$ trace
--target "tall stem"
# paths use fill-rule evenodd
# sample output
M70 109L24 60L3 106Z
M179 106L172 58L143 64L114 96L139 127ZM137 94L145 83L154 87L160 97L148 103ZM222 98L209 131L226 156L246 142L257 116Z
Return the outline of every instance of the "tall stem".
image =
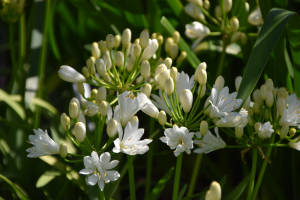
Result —
M198 154L196 160L193 171L191 179L189 186L189 187L188 191L187 196L192 196L194 191L195 186L198 175L199 170L202 159L203 154Z
M44 80L45 76L45 66L46 62L47 42L47 36L48 30L49 16L50 10L51 0L47 0L46 3L44 19L43 36L42 46L40 54L39 62L38 79L38 90L37 97L42 99L43 97ZM39 127L41 111L39 106L36 107L35 120L34 127L37 128Z
M265 170L267 165L267 161L265 159L262 166L262 167L260 171L258 179L253 192L252 199L253 200L255 200L258 193L258 191L260 187L260 185L262 181L262 179L264 175ZM269 146L267 150L266 156L269 160L270 156L272 150L272 146ZM272 134L272 136L270 142L270 143L274 143L275 138L275 134Z
M135 194L135 186L134 175L133 162L132 158L133 159L131 155L127 155L127 158L128 162L127 160L128 170L129 179L130 189L130 200L134 200L136 199Z
M103 131L105 118L103 120L103 118L100 114L99 119L98 130L97 137L96 146L96 150L99 151L100 149L100 145Z
M153 143L151 143L147 146L149 146L149 150L147 154L147 159L146 176L145 194L145 199L149 195L151 187L151 179L152 167L153 149ZM154 130L155 122L153 118L151 118L150 121L149 134L149 138L154 132Z
M254 186L255 178L256 171L257 161L257 148L253 148L253 153L252 166L250 178L248 191L247 200L250 200L251 198Z
M226 44L227 46L226 41L226 37L223 41L223 48L221 54L221 56L219 62L217 73L217 77L221 75L222 74L225 60L226 52Z
M178 197L179 187L180 180L181 170L183 155L183 153L181 153L177 158L177 162L176 166L175 177L173 191L173 195L172 200L177 200Z
M105 198L104 191L100 191L102 190L98 187L99 188L98 192L99 190L99 200L105 200Z

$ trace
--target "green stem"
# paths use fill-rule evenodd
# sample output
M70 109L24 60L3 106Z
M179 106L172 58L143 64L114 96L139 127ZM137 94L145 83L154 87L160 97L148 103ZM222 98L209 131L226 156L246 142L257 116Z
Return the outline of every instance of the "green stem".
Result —
M98 131L97 135L96 150L99 151L100 149L100 145L103 131L105 118L104 117L104 120L102 116L99 117Z
M192 196L198 176L198 174L200 166L202 159L203 154L198 154L196 160L193 171L188 191L187 196Z
M260 171L258 179L253 192L252 199L252 200L256 200L256 197L258 193L258 191L260 187L261 181L262 183L262 178L263 178L266 167L268 162L265 159L262 166L262 167ZM266 156L269 160L270 156L272 150L272 146L269 146L267 150ZM272 136L270 140L270 143L273 143L275 139L275 134L272 134Z
M133 162L132 158L133 159L131 155L127 155L127 157L128 163L127 161L128 169L129 180L130 188L130 200L134 200L136 199L135 192L135 186L134 173Z
M176 116L170 106L166 98L164 93L166 92L162 91L163 98L167 106L171 113L173 118L174 118L174 120L178 121L177 117Z
M248 191L247 200L250 200L252 195L253 190L255 181L256 168L257 164L257 148L253 148L253 153L252 166L250 178Z
M217 77L221 75L223 73L223 69L225 60L226 52L226 44L227 46L226 41L226 37L223 41L223 48L221 54L221 56L219 62L217 73Z
M151 143L147 146L149 146L149 150L147 154L147 159L146 176L145 194L145 198L149 196L151 187L151 183L152 169L153 151L153 144ZM152 118L150 118L149 137L154 133L155 123L154 119Z
M177 162L176 166L175 177L173 191L173 195L172 200L177 200L178 196L179 189L180 179L181 169L183 157L183 153L181 153L177 158Z
M83 162L83 159L79 160L69 160L65 158L64 159L65 161L69 163L72 163Z
M16 61L16 54L15 47L14 30L14 23L9 23L9 43L11 59L13 70L13 76L11 84L12 88L14 88L15 81L19 80L18 79L17 77L18 75L18 65Z
M105 198L104 191L100 191L102 190L98 187L99 188L98 192L99 190L99 200L105 200Z
M45 74L46 55L47 49L47 36L48 30L49 16L50 10L51 0L47 0L46 3L45 13L44 18L43 37L42 46L40 54L39 64L38 77L39 78L38 83L39 88L38 89L37 97L42 99L43 97L43 90ZM39 127L40 121L41 110L39 106L36 107L35 120L34 127L37 128Z

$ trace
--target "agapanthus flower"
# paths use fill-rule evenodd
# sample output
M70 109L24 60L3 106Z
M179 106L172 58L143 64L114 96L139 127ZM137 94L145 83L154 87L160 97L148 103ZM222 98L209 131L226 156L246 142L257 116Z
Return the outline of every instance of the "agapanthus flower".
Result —
M299 142L297 137L296 139L294 140L298 142L290 142L288 143L289 147L297 150L300 151L300 140Z
M51 139L47 133L47 130L44 131L40 129L37 130L33 129L35 135L29 135L29 142L34 146L26 150L29 154L28 153L27 157L34 158L49 155L55 154L59 154L59 145Z
M243 128L247 125L248 121L248 111L242 108L238 114L231 114L227 115L216 122L216 126L221 127L238 127Z
M191 49L194 49L204 38L210 34L210 29L205 26L199 22L196 21L191 24L186 24L185 29L186 27L185 34L188 38L195 39L196 39L193 44L192 43Z
M98 183L99 188L100 188L102 192L105 186L105 183L109 183L111 181L115 181L121 176L118 172L114 170L110 170L118 165L119 161L115 160L111 161L111 157L110 153L106 152L101 154L99 158L98 155L95 151L93 151L90 156L85 156L84 159L84 166L87 168L80 170L80 172L78 173L85 175L90 175L88 178L88 184L93 186L94 185Z
M161 137L160 140L168 145L172 150L175 149L174 154L176 157L185 151L188 155L189 154L191 153L191 149L193 149L193 142L192 137L193 139L194 133L192 132L190 133L188 129L185 127L180 127L180 129L177 125L173 125L173 128L169 128L164 131L164 133L165 137Z
M82 83L86 82L86 78L81 74L71 67L66 65L62 65L64 66L61 66L59 71L58 72L59 77L64 80L68 82L77 83Z
M143 154L147 152L149 149L148 144L152 142L152 139L148 139L140 140L144 133L144 129L139 129L138 126L139 122L135 121L132 125L130 124L132 123L128 122L124 130L124 134L122 127L118 126L119 137L114 141L115 147L113 148L113 152L117 153L122 152L129 155Z
M257 133L259 138L263 139L268 138L270 138L273 132L274 132L273 127L270 123L271 122L267 122L263 124L262 124L259 122L258 122L254 125L257 126L258 126Z
M289 106L288 105L288 109L284 109L283 114L280 119L279 123L282 127L285 123L286 124L289 126L300 126L300 101L297 100L297 98L296 94L292 94L286 98L286 102Z
M198 145L200 147L192 152L200 154L205 153L209 153L216 150L221 149L226 147L226 143L223 141L218 132L218 128L216 127L214 130L214 131L216 135L215 137L208 129L202 140L193 140L194 144ZM200 132L196 132L195 134L197 138L202 138L202 136Z

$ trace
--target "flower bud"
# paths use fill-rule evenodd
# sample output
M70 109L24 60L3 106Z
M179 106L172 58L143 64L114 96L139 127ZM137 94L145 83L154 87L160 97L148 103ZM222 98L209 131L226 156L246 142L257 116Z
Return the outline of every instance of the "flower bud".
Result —
M222 15L221 8L219 5L215 7L215 16L217 20L221 20L222 19Z
M244 129L240 127L235 127L235 134L238 139L242 138L243 134L243 131Z
M249 116L253 116L254 115L254 111L253 108L249 108L248 111Z
M239 28L239 20L235 17L233 17L232 19L231 17L230 24L232 32L236 32Z
M108 73L105 73L104 77L103 75L104 80L105 80L111 83L112 81L112 80Z
M98 42L98 46L103 54L105 52L108 51L107 44L106 46L106 41L101 40L101 41Z
M173 38L169 37L168 37L165 43L165 51L166 53L170 53L171 52L171 48L174 43L174 42Z
M161 35L159 35L157 39L159 45L162 45L163 43L163 36Z
M63 113L61 116L61 125L64 131L68 131L70 123L70 118L65 114L67 113Z
M205 85L207 81L207 74L206 70L202 69L200 71L199 69L198 78L198 79L200 86Z
M89 78L90 76L90 75L89 71L87 67L82 67L82 72L84 76L84 77Z
M139 44L135 44L134 47L134 54L137 59L139 57L141 53L141 49L142 50L140 45Z
M264 83L260 88L260 96L262 100L266 100L268 94L268 90L266 85Z
M96 62L96 68L99 75L103 77L105 75L106 71L106 66L103 59L99 58L101 59L97 59Z
M280 139L284 139L287 135L289 131L289 127L288 124L284 124L281 129L280 135Z
M106 67L109 71L110 70L112 66L112 62L110 56L109 51L107 51L103 54L103 59L105 64L106 62Z
M201 121L200 126L200 132L203 137L207 132L208 128L208 123L205 121Z
M199 77L198 79L199 71L202 69L206 70L207 66L205 62L203 62L199 64L195 71L194 77L195 81L198 81L199 83Z
M266 82L265 84L267 87L268 91L272 91L271 92L273 91L273 87L274 87L272 79L269 78Z
M172 65L172 59L168 57L164 60L164 64L166 65L167 69L170 69Z
M148 60L144 60L141 64L141 68L140 72L143 78L147 78L150 74L150 64Z
M231 38L231 42L233 43L239 41L241 37L241 33L242 32L238 31L234 33Z
M173 60L178 56L178 51L179 53L178 46L176 43L173 43L171 47L170 55Z
M84 124L81 122L77 122L74 127L74 134L76 138L79 142L83 142L85 138L86 134L86 129L85 124Z
M165 87L165 92L168 94L166 95L171 95L174 91L174 82L172 78L170 77L169 76L166 80Z
M81 111L77 118L78 122L81 122L86 125L86 121L84 116L82 112Z
M221 200L221 187L219 183L215 181L213 181L210 186L210 187L205 196L205 200Z
M182 93L180 95L180 101L184 111L186 113L190 111L192 107L193 100L193 96L190 90L188 89L184 89Z
M96 59L100 58L101 54L101 52L98 46L98 43L97 42L93 42L92 44L91 51L92 56L96 58Z
M270 116L268 109L265 109L265 119L268 120L269 120Z
M157 39L157 33L152 33L151 38L152 39Z
M142 94L143 93L149 98L151 94L152 86L150 84L146 84L144 88L141 89Z
M114 40L114 48L117 49L119 48L121 41L121 36L119 35L115 35Z
M176 64L177 62L177 65L181 63L186 59L187 55L188 54L184 51L182 51L177 59Z
M259 114L260 114L260 107L258 102L254 102L253 107L254 113Z
M170 76L166 70L162 71L159 75L159 87L163 92L165 89L165 85L166 79L170 77Z
M288 95L288 93L285 88L281 87L280 89L279 87L278 93L278 97L283 97L285 100Z
M224 7L223 7L226 13L230 12L232 7L232 0L224 0Z
M296 133L296 129L295 128L291 128L289 132L289 134L292 138Z
M203 5L203 7L207 10L209 10L210 6L210 2L208 0L204 0Z
M77 86L77 88L79 92L83 97L85 93L85 91L83 83L78 83Z
M112 119L109 120L107 126L107 133L110 138L113 138L117 133L117 128L118 124L116 120L112 118Z
M96 71L95 65L92 65L90 69L91 73L91 74L95 75Z
M259 106L263 105L262 104L262 100L260 94L260 90L258 89L256 89L253 94L254 103L255 102L259 103Z
M126 66L126 68L127 72L131 72L133 68L134 64L131 59L127 59Z
M122 67L124 63L124 56L123 52L119 51L118 51L115 56L115 65L118 67Z
M243 77L239 76L235 79L235 86L237 92L239 88L242 80L242 78Z
M262 124L260 122L257 122L254 124L254 128L257 133L260 128Z
M71 104L70 102L69 109L69 114L72 119L76 119L78 116L79 112L78 111L78 107L77 103L73 102Z
M75 83L82 83L86 82L86 78L81 74L71 67L69 66L64 65L62 66L61 66L59 71L58 72L59 77L65 81Z
M98 91L96 97L96 102L99 106L100 105L102 101L106 101L106 97L107 93L106 89L103 85L102 87L98 88Z
M142 49L144 49L148 46L149 42L149 33L145 31L142 31L140 35L140 41L139 43Z
M160 125L164 126L166 124L167 118L166 113L162 110L161 110L158 115L158 120L160 124Z
M180 38L180 33L177 31L176 30L173 34L173 41L176 43L178 43Z
M272 92L267 92L267 94L266 103L269 108L272 107L273 103L274 103L274 99L273 94Z
M170 75L173 80L176 81L177 79L178 73L178 69L176 67L172 67L170 71Z
M128 47L130 43L131 39L131 33L130 29L126 28L123 32L122 37L122 44L124 47Z
M247 12L249 12L250 6L248 2L245 2L245 8Z
M108 103L109 102L103 101L102 101L99 108L100 113L102 117L105 117L107 115Z
M92 99L96 99L96 98L98 91L97 89L92 89L90 97Z
M286 102L284 98L282 97L280 97L277 101L277 110L279 115L282 116L284 111L286 108Z
M59 153L62 158L65 158L67 155L67 145L64 143L62 143L59 147Z
M225 81L223 77L221 76L217 77L217 78L214 85L217 87L219 93L224 87Z
M248 44L247 43L247 35L245 33L241 33L241 37L240 40L241 38L241 43L244 45Z
M206 92L206 85L202 85L202 90L201 90L201 86L198 88L198 92L197 93L198 95L200 95L200 98L204 97L205 94ZM201 93L200 93L200 90L201 90ZM200 93L200 94L199 94Z

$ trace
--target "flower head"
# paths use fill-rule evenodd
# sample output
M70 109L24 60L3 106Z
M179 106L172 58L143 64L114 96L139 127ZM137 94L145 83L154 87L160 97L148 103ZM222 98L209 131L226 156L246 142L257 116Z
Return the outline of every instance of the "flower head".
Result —
M47 133L47 130L44 131L40 129L37 130L33 129L35 135L30 135L29 138L30 143L34 146L26 150L29 154L28 153L27 157L34 158L49 155L55 154L59 154L59 145L51 139Z
M87 168L80 170L80 172L78 173L85 175L90 175L88 178L88 184L93 186L97 183L102 192L106 183L108 183L111 181L116 181L120 176L120 175L117 171L111 170L110 170L118 165L119 161L115 160L111 161L111 157L110 153L106 152L101 154L99 158L98 155L95 151L93 151L90 156L85 156L84 159L84 166Z
M147 152L149 149L148 144L152 142L152 139L148 139L140 140L144 133L144 129L138 129L138 121L136 121L132 124L132 126L130 122L128 122L124 130L124 134L123 135L123 130L120 126L118 127L119 137L114 141L115 147L113 148L113 152L117 153L122 152L129 155L143 154Z
M66 65L62 65L64 66L61 66L59 71L58 72L59 77L64 80L68 82L77 83L84 83L86 82L86 78L81 74L71 67Z
M188 154L192 153L190 149L193 149L193 143L192 139L194 135L194 133L193 132L189 133L188 129L185 127L180 127L180 128L176 125L174 125L173 128L169 128L164 131L164 133L165 137L161 137L160 140L168 145L172 150L175 149L174 154L176 157L185 151Z
M200 153L209 153L216 150L221 149L226 147L226 143L223 141L218 132L218 128L216 127L214 130L217 136L214 136L208 129L202 140L193 140L194 144L195 144L202 148L199 148L194 151L194 153L202 154ZM200 132L196 132L195 134L198 138L202 138L202 136Z

